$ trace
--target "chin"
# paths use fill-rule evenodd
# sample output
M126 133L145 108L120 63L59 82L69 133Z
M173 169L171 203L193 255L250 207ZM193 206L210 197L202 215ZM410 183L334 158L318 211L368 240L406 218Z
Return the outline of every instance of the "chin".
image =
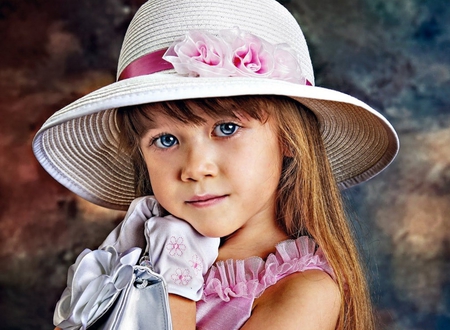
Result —
M215 238L222 238L227 237L233 234L235 232L233 231L229 231L214 229L200 229L195 228L200 234L206 237Z

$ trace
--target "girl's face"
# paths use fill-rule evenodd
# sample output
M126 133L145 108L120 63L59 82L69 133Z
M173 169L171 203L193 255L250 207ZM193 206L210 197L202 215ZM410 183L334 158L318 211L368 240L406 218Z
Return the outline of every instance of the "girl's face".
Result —
M182 123L160 112L152 112L152 120L147 131L139 143L149 172L152 189L156 198L169 213L188 222L202 235L212 237L223 237L245 227L258 226L275 222L275 203L277 187L280 179L282 163L282 157L275 126L271 118L264 122L243 116L211 118L199 109L194 112L206 121L197 125Z

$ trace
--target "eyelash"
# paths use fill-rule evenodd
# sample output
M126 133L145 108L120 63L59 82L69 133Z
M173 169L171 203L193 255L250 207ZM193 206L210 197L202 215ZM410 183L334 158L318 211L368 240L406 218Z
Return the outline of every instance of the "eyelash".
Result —
M155 146L157 148L163 150L171 148L169 147L160 147L155 145L159 139L160 139L165 136L173 136L177 141L178 143L178 139L173 135L172 134L163 132L164 133L161 133L152 138L150 142L150 146Z
M163 132L152 138L150 142L150 146L154 146L159 149L162 150L166 150L179 143L178 139L172 134L164 132ZM231 138L233 136L243 127L235 122L225 121L224 122L220 122L215 125L212 131L212 133L214 133L216 129L223 125L233 125L234 129L232 133L223 135L219 135L215 134L217 137L225 139ZM173 137L176 141L175 143L169 146L163 147L157 146L155 145L163 136L169 136Z
M212 131L214 132L216 129L222 125L232 125L236 128L235 129L232 133L228 135L220 136L218 137L227 138L234 136L234 135L243 127L238 124L234 122L226 121L222 122L220 122L215 125Z

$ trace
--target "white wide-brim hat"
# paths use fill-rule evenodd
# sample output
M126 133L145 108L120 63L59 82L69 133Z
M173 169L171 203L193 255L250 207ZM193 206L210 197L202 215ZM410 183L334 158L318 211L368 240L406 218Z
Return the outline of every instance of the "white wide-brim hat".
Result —
M48 119L37 133L33 142L33 150L39 162L59 182L80 196L96 204L113 209L126 209L135 196L133 167L128 156L118 152L118 130L115 119L115 109L126 106L170 100L247 95L282 95L296 100L312 110L320 121L321 132L332 168L340 188L346 188L370 179L389 165L397 153L399 144L396 132L384 117L362 101L340 92L314 86L314 76L306 41L300 28L293 16L275 0L151 0L144 4L138 11L130 24L123 43L118 66L117 81L81 98L58 111ZM243 33L275 49L290 48L289 54L294 54L297 62L296 73L300 78L296 81L274 75L258 74L201 75L181 73L160 57L174 42L192 32L214 36L221 42L222 31L226 34Z

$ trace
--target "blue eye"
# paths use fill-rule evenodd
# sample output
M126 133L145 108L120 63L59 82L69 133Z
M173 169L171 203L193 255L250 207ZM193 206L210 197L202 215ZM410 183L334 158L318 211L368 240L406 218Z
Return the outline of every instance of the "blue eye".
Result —
M155 140L153 142L154 145L159 148L169 148L173 146L178 143L178 141L176 137L170 134L165 134L155 138Z
M238 129L240 127L236 124L232 123L225 123L217 125L214 129L214 134L217 136L230 136L234 134Z

